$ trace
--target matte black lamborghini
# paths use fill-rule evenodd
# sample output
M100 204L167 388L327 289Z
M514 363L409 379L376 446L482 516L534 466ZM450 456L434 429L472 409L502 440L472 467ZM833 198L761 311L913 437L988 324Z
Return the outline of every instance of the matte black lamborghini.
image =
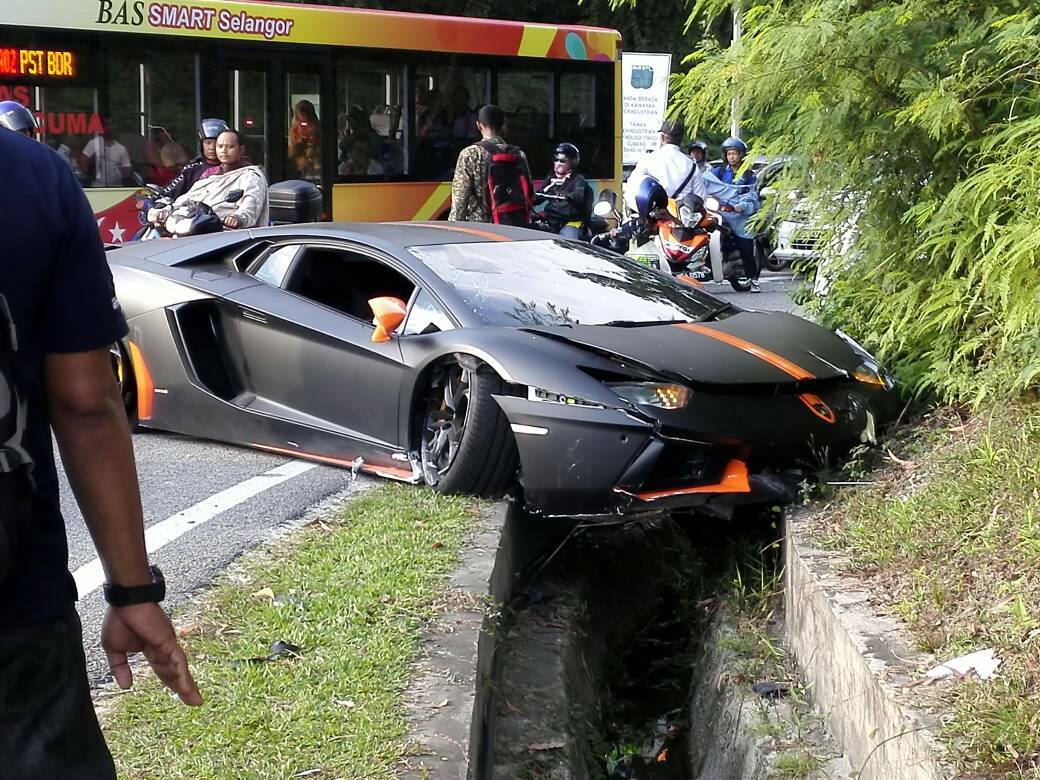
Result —
M529 509L547 514L600 515L640 508L744 503L779 498L777 473L874 436L874 426L892 413L892 380L856 342L791 315L743 311L692 286L603 250L521 229L436 223L295 225L127 245L109 253L117 294L130 324L130 337L112 350L128 407L141 426L250 446L434 486L442 491L494 496L518 486Z

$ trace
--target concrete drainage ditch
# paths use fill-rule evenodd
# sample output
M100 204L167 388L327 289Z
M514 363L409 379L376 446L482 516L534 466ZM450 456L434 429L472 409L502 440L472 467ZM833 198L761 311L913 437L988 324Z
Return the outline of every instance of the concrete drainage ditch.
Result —
M727 523L696 517L657 519L605 527L576 527L512 599L497 621L493 667L485 670L482 734L478 759L470 767L471 778L646 780L842 776L822 725L797 696L798 683L782 665L754 655L777 650L766 634L749 640L738 606L724 596L738 580L745 596L774 592L778 533L760 516ZM751 586L737 562L751 550L750 569L761 579ZM768 668L779 681L753 680L754 671ZM546 521L524 517L518 528ZM751 683L764 682L755 693Z

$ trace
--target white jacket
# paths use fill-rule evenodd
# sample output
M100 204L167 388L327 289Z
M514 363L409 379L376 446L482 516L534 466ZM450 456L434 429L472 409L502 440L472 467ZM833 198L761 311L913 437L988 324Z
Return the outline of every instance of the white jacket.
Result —
M690 196L695 195L705 197L705 191L700 172L696 167L692 159L675 144L665 144L658 149L643 156L630 174L625 186L624 195L626 203L631 210L635 210L634 196L641 179L647 176L655 178L665 189L669 197L673 198L681 204L687 203Z
M267 226L269 222L267 180L259 166L249 165L226 173L214 175L197 181L189 190L174 201L173 207L189 202L200 202L210 206L221 220L230 215L238 217L242 228ZM243 189L243 196L235 203L225 203L227 196L232 190Z

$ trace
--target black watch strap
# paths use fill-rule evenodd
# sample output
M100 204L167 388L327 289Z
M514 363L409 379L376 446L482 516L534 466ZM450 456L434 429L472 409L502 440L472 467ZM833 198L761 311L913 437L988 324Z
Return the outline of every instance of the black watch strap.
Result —
M122 607L145 603L158 603L164 600L166 593L165 581L161 570L153 564L149 569L153 579L153 583L137 586L123 586L105 583L103 587L104 597L107 603L114 607Z

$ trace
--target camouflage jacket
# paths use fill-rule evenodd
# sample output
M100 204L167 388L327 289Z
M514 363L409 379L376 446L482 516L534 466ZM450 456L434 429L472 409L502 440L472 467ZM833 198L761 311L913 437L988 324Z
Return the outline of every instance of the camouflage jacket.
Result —
M455 221L491 222L490 200L487 183L491 153L478 142L467 147L460 152L453 177L451 204L449 219ZM501 145L507 144L501 137L493 136L483 141ZM520 151L526 173L530 180L530 172L525 153Z

